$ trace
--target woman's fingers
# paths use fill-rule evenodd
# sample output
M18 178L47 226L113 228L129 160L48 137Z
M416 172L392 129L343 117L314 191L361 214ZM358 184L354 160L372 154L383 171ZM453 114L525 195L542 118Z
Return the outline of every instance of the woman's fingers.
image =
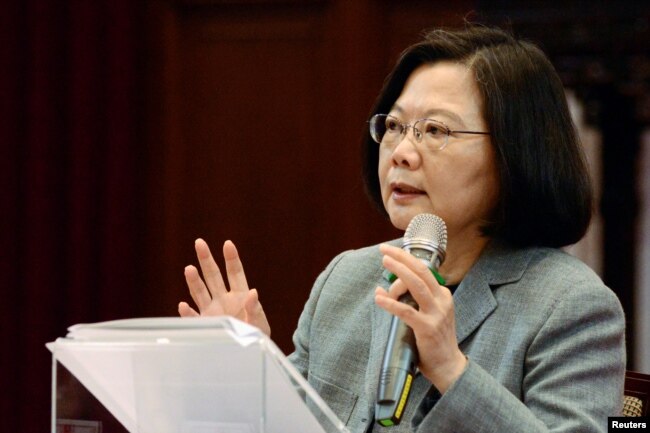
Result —
M248 293L247 297L245 301L244 308L246 313L247 323L254 325L264 332L269 337L271 332L270 326L264 312L261 304L259 301L258 293L256 289L251 289Z
M227 277L229 282L230 290L236 292L245 292L249 290L242 263L239 257L238 252L233 242L227 239L223 246L223 252L227 274Z
M210 304L212 300L208 289L200 276L196 267L190 265L185 268L184 274L188 288L189 288L190 294L200 311L206 309Z
M259 300L256 289L249 290L244 270L235 245L230 240L224 243L223 250L226 266L229 288L225 284L221 273L205 241L198 238L195 242L195 248L203 275L203 280L197 268L191 265L185 268L185 277L191 295L198 308L194 310L187 303L181 302L178 306L179 313L182 317L230 315L258 327L269 336L270 334L270 327Z
M180 316L183 317L195 317L200 316L200 314L192 308L185 302L180 302L178 306L178 311Z
M185 277L192 298L196 304L199 315L213 316L226 314L244 320L246 313L244 305L249 291L243 267L235 245L230 241L225 241L223 249L230 289L226 286L220 270L210 251L206 242L202 239L196 239L195 248L203 275L203 279L197 268L191 265L185 268ZM188 310L189 306L179 304L179 313L185 316L194 315L192 310ZM267 322L262 310L261 316L264 320L262 324Z
M383 259L383 263L384 267L393 273L399 278L393 285L390 290L391 297L396 299L408 290L423 312L429 311L433 308L436 301L434 293L437 288L437 284L430 271L423 263L407 263L401 262L386 254ZM436 283L436 287L431 285ZM417 269L413 270L414 265ZM430 274L427 277L426 273Z
M416 321L418 311L409 305L398 301L391 296L381 287L377 287L375 291L375 301L377 305L393 315L396 316L412 328L415 328L417 324Z
M226 293L227 291L221 272L213 257L207 244L204 240L199 238L195 242L195 249L207 288L212 296L220 296Z

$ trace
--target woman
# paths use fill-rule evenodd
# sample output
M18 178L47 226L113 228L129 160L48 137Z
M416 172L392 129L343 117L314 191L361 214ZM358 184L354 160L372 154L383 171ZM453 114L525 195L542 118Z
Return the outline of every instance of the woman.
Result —
M532 432L607 431L607 417L620 414L625 364L624 316L617 298L587 266L556 248L579 241L588 226L592 204L591 189L583 155L572 124L560 80L545 55L530 43L519 41L499 30L475 26L459 31L434 31L406 50L388 78L372 112L366 139L366 181L372 200L382 206L394 227L405 229L412 218L421 213L435 213L445 221L449 232L446 258L439 271L447 283L442 287L420 261L399 248L401 240L340 254L317 279L294 335L295 351L289 358L353 432L482 432ZM223 249L231 291L227 290L205 242L197 240L196 249L207 287L193 266L186 268L186 280L200 313L183 303L178 306L181 316L232 314L271 333L255 290L249 290L234 244L226 242ZM378 377L392 314L413 328L421 360L401 425L386 428L372 422ZM397 301L407 290L417 300L419 310ZM385 268L399 277L392 285L382 277Z

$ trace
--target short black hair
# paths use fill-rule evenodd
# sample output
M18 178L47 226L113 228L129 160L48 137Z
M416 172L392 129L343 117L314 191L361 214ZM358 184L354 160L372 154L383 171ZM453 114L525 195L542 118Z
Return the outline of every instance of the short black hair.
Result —
M495 206L493 216L482 228L483 234L520 246L538 246L559 247L577 242L586 233L592 214L593 192L584 154L570 115L563 86L552 64L543 52L532 43L517 39L503 30L477 25L467 25L465 29L452 30L436 29L425 34L424 39L406 49L387 78L370 115L389 112L412 72L421 65L444 61L455 61L465 64L473 71L483 102L482 113L491 134L491 141L495 151L499 182L499 198ZM364 178L367 191L372 201L385 213L377 173L379 149L367 130L364 137Z

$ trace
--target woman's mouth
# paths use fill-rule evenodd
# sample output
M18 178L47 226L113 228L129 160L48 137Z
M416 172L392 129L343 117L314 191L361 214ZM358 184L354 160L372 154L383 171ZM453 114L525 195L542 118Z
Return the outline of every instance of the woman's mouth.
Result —
M399 201L414 199L427 194L426 192L415 187L407 184L399 183L391 184L392 196L393 199Z

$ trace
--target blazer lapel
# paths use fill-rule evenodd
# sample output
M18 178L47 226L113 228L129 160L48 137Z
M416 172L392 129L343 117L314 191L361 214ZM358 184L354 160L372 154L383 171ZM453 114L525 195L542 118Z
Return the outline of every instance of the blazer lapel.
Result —
M497 307L497 302L493 295L488 282L479 277L472 278L468 281L469 274L463 281L454 294L454 300L455 316L457 340L459 344L467 338Z
M393 316L373 303L372 307L373 309L371 332L370 353L369 365L380 365L382 360L389 334L391 321ZM375 286L380 286L386 289L390 288L390 283L385 279L382 276Z
M372 306L372 316L371 336L370 349L370 359L369 365L373 365L373 360L376 364L380 365L383 357L384 351L388 337L392 315L379 307L373 301ZM388 273L381 264L382 257L379 253L378 258L378 269L375 280L370 288L374 291L375 287L379 286L387 290L391 284L387 278ZM402 247L403 239L399 238L386 243L390 245L398 247Z
M457 340L459 344L477 329L481 324L497 307L497 302L493 294L493 287L515 281L520 279L529 263L531 256L529 251L514 250L494 240L485 249L476 263L464 278L454 294L454 300Z
M374 411L374 401L376 397L379 375L390 330L391 321L393 316L376 305L373 300L371 307L372 309L372 321L370 329L370 344L368 366L366 377L366 395L372 411ZM384 269L381 264L381 255L378 255L378 271L375 279L368 288L374 292L375 287L380 286L387 290L391 283L386 279ZM389 244L400 247L403 244L401 239L390 241Z

